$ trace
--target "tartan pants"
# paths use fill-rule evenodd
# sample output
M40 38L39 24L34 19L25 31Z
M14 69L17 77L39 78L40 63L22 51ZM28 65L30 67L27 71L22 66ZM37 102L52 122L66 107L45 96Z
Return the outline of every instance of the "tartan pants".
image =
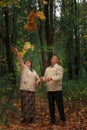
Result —
M28 91L22 90L20 91L21 101L21 105L22 117L25 118L27 119L25 120L31 120L29 119L34 118L35 114L35 92Z

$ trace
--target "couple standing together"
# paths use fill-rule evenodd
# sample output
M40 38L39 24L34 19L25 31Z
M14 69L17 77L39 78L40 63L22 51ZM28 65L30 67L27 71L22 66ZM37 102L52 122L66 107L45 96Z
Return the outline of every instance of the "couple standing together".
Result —
M60 119L62 122L66 121L65 117L63 101L62 90L62 86L63 72L63 68L59 65L58 64L58 58L57 56L53 56L51 59L51 66L50 66L46 68L44 76L39 78L38 74L37 73L33 68L32 70L32 62L30 60L26 60L24 63L21 56L17 49L18 48L13 48L14 52L15 50L16 55L19 65L21 74L20 79L20 86L21 104L22 118L21 123L33 123L35 114L35 97L36 87L42 82L46 82L47 90L47 94L49 106L50 118L50 124L54 124L56 123L55 114L55 100L58 108Z

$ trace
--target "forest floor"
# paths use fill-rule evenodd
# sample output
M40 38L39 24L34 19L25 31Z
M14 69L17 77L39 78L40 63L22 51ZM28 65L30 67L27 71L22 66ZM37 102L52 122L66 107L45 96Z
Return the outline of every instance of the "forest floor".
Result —
M59 120L59 115L57 110L57 106L56 109L56 119L57 123L54 125L49 125L49 112L47 99L45 99L37 98L36 103L36 108L35 123L29 124L21 124L20 122L21 118L20 114L17 116L13 116L15 115L11 112L8 112L8 115L7 115L9 119L9 120L10 121L6 120L4 125L0 125L0 130L87 130L87 107L85 103L81 102L68 102L64 104L65 106L66 121L67 122L63 123ZM13 105L17 107L17 110L18 108L21 113L20 108L20 100L19 102L15 102Z

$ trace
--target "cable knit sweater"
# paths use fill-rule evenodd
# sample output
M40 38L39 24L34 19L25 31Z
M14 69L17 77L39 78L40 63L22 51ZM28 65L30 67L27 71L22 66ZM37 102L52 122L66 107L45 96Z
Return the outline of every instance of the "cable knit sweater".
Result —
M62 90L62 86L63 72L63 67L57 64L56 63L53 67L49 66L51 67L47 67L46 71L45 69L45 74L43 78L44 82L46 78L51 77L52 77L52 80L48 82L46 82L47 90L48 91L57 91Z
M20 90L25 90L35 92L36 91L36 87L35 84L37 81L38 79L39 81L39 77L36 71L34 69L32 73L31 71L24 63L22 59L23 58L17 58L19 65L21 74L20 79Z

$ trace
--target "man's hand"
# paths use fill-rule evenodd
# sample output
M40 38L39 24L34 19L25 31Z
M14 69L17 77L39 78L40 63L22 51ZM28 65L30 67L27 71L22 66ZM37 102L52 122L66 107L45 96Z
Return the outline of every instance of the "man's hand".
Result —
M40 77L40 82L44 82L43 77Z
M49 76L47 79L46 77L46 82L48 82L52 80L51 76L50 78Z

